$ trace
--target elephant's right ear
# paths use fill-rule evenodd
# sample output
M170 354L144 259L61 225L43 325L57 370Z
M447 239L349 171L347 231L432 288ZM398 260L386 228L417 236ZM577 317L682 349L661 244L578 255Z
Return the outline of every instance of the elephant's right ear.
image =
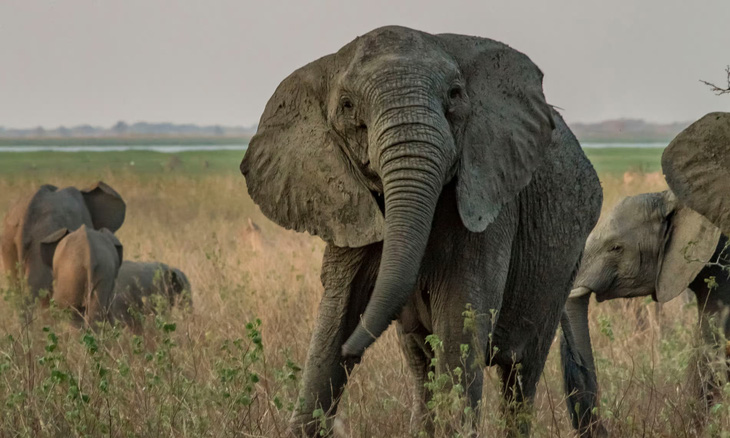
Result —
M662 154L662 166L668 185L683 203L706 217L726 234L730 236L730 113L715 112L706 115L691 125L675 137Z
M355 171L346 160L345 155L334 140L332 131L326 120L327 83L330 79L326 67L335 63L335 55L328 55L294 72L281 83L269 101L261 118L256 135L252 138L240 166L241 172L245 176L249 194L267 217L285 228L308 232L340 247L358 247L382 240L384 219L373 196L354 176Z
M660 250L654 299L661 303L669 301L682 293L711 259L721 235L721 231L700 214L690 209L680 205L672 192L667 191L665 195L670 206L667 216L667 226L664 243Z
M53 263L53 259L58 243L71 232L66 228L60 228L43 239L40 243L40 252L43 263L49 267L52 267Z
M98 181L97 183L88 188L81 190L83 197L91 216L94 229L106 228L114 232L118 230L124 222L126 211L126 205L121 196L112 188L102 181Z

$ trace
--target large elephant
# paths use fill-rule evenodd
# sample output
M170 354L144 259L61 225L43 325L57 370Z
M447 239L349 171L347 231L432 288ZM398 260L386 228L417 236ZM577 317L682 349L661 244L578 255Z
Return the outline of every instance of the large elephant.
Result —
M17 281L19 272L26 277L33 298L37 298L41 288L51 293L52 285L52 269L41 260L40 241L57 230L64 228L73 231L84 225L97 229L106 228L113 232L120 228L124 221L126 209L124 201L116 191L103 182L100 181L86 189L80 190L74 187L59 189L51 185L43 185L33 194L23 199L13 206L5 217L3 234L0 243L0 247L5 271L9 272L13 280Z
M706 217L726 234L730 236L730 113L714 112L706 115L677 135L664 151L662 157L662 167L669 187L683 203Z
M720 230L701 215L679 202L671 190L628 197L620 201L599 223L587 239L583 259L566 307L576 346L595 381L595 370L588 328L588 309L590 294L594 294L598 302L619 298L650 296L661 303L674 299L688 288L697 296L701 334L707 343L715 343L714 332L710 324L711 320L720 323L723 311L730 303L730 282L717 263L727 258L725 251L727 239L722 236ZM568 390L582 394L568 402L571 414L585 436L589 436L599 419L594 413L597 390L591 382L586 389L580 379L571 376L570 365L564 358L567 379L577 383L568 384ZM715 277L719 287L712 290L708 288L710 277ZM711 402L710 390L701 388L706 399ZM724 324L725 335L730 335L730 320Z
M107 229L96 230L83 225L72 232L65 228L57 230L41 242L41 257L44 263L52 269L54 286L52 297L58 307L75 310L75 320L89 324L106 319L106 314L113 291L116 277L123 259L123 246L115 236Z
M516 411L530 405L588 233L598 218L602 195L597 175L562 118L546 103L542 90L542 74L526 55L490 39L449 34L433 35L401 27L383 27L365 34L336 52L298 69L281 83L267 105L241 165L249 193L265 215L282 226L320 236L327 242L321 273L324 292L305 367L298 406L291 419L291 431L311 436L318 432L313 413L319 407L332 418L349 372L368 348L396 318L403 351L415 379L414 427L428 426L426 404L431 395L424 386L435 353L439 372L462 366L462 345L469 345L463 379L469 403L475 408L481 396L483 373L474 363L497 365L501 369L508 406ZM465 331L463 312L469 305L476 311L472 331ZM436 334L444 345L434 353L424 340L428 334Z
M154 313L156 309L154 303L148 301L154 295L159 295L171 306L181 299L190 300L191 287L186 275L180 270L158 262L140 262L124 261L117 276L112 297L105 300L109 303L109 318L113 321L119 321L134 328L139 328L138 320L135 315ZM189 306L193 302L187 302Z

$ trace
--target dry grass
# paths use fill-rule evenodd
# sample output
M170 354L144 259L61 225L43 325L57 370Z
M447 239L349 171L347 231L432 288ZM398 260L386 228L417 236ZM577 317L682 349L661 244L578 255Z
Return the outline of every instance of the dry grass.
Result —
M7 300L0 311L0 436L159 436L192 437L205 436L282 437L293 404L321 292L319 271L324 244L317 238L285 231L265 219L247 196L240 175L188 175L171 172L141 177L129 171L110 171L85 177L50 174L0 179L0 213L21 193L31 191L41 183L83 186L100 176L124 196L128 206L127 221L118 234L128 259L164 261L185 271L193 284L194 309L191 315L177 310L149 321L142 338L122 330L105 329L92 334L75 328L56 312L35 312L33 321L25 325L17 308L18 292L8 290L5 278L1 284ZM690 437L691 399L685 382L697 311L676 301L665 308L662 332L651 314L649 329L637 330L633 311L618 303L592 306L591 317L601 388L602 411L613 437ZM392 329L370 349L354 372L340 410L354 437L406 437L410 411L410 378ZM534 436L545 437L573 436L564 402L558 351L556 342L540 383L535 409ZM623 195L664 189L663 179L651 175L629 175L624 178L606 175L603 179L607 209ZM493 370L486 370L482 436L494 436L500 429L498 380ZM714 413L709 430L730 430L730 410L724 405ZM252 237L248 217L261 227L260 235Z

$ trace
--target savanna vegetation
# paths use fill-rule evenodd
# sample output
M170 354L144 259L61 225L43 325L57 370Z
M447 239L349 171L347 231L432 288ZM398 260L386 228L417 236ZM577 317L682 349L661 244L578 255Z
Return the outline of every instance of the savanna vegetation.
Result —
M6 278L0 280L3 300L0 313L0 437L133 436L188 437L282 437L297 395L297 389L321 292L319 271L324 244L317 238L284 230L264 218L247 195L243 177L237 172L242 152L191 152L172 155L138 151L95 153L9 153L0 155L0 213L4 214L19 194L33 191L42 183L84 186L100 178L115 188L127 202L127 220L117 234L123 245L126 260L158 260L183 269L193 285L193 310L176 309L148 318L141 334L106 326L92 332L74 327L60 310L21 312L23 291L10 288ZM647 310L645 325L636 324L634 305L646 307L647 299L630 304L614 302L593 306L590 317L601 391L601 412L612 437L691 437L695 395L687 381L687 370L695 348L696 304L676 300L667 305L660 317ZM355 368L339 411L353 437L408 437L411 379L392 328L367 352L361 365ZM660 150L588 150L601 176L605 193L604 212L622 196L667 188L658 170ZM534 414L534 437L573 436L564 400L558 345L555 341L539 387ZM504 427L499 411L499 380L494 370L487 370L481 436L495 436ZM458 386L440 392L443 381L436 375L430 383L437 394L433 407L438 423L455 422L465 406ZM730 437L730 408L725 400L711 410L706 436ZM730 401L730 384L723 389Z

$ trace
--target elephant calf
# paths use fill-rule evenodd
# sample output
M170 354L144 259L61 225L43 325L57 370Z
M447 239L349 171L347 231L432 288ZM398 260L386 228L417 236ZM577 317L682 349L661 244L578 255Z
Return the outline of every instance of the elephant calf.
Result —
M697 296L701 334L707 344L716 344L715 332L711 326L711 321L719 322L730 305L730 281L720 265L725 264L727 238L703 216L680 203L671 191L655 192L625 198L600 222L588 237L581 266L577 274L566 308L577 347L591 373L595 370L592 356L587 316L590 294L595 293L597 301L646 296L651 296L660 303L672 300L688 288ZM591 412L596 400L587 403L584 397L578 411L569 405L570 412L581 417L573 419L580 422L584 430L597 419ZM577 380L566 367L566 384L568 390L576 389L580 391L587 389L578 384L572 389L569 380ZM702 395L708 403L713 402L709 382L703 382ZM714 276L719 286L710 290L707 281ZM730 321L724 321L725 337L730 336Z
M134 315L155 313L156 308L155 301L150 298L156 295L162 297L171 307L177 301L183 300L191 306L190 295L191 287L186 275L180 270L158 262L140 262L124 261L121 266L116 281L112 296L109 300L109 318L113 321L119 321L132 327L139 328L138 320Z
M89 323L103 319L114 285L123 257L123 246L109 230L103 228L100 232L83 225L75 231L71 232L66 228L59 229L42 241L40 246L42 260L52 271L54 287L52 297L56 304L61 308L75 309L77 313L77 320Z

